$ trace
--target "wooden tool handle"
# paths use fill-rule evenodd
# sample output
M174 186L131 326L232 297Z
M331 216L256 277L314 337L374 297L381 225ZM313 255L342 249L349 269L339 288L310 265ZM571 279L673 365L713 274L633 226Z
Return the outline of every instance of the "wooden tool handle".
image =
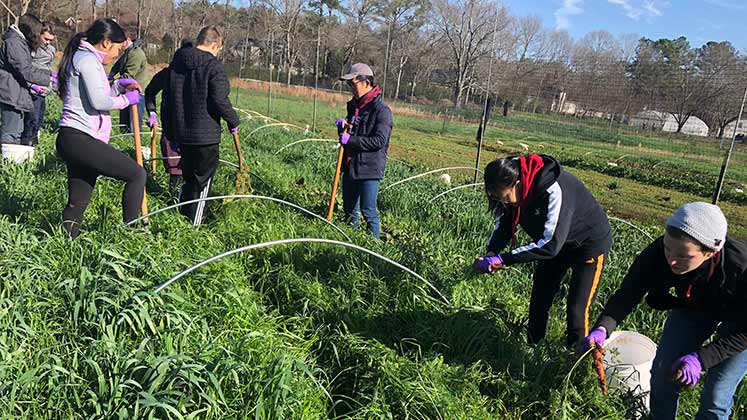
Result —
M132 104L130 108L131 122L133 128L133 132L135 140L135 147L136 161L138 165L143 166L142 147L141 141L140 124L138 113L138 108L137 104ZM142 215L146 215L148 213L147 204L147 191L144 191L143 199L141 205L141 211Z

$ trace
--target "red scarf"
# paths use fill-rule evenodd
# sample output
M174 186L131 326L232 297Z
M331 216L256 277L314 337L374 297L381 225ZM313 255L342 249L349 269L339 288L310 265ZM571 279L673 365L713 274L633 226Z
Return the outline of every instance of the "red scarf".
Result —
M347 131L350 132L358 126L359 122L359 116L360 112L376 99L382 92L378 86L374 86L370 91L356 101L354 112L354 114L348 123L354 127ZM345 153L346 158L345 159L346 167L349 167L352 158L349 154L346 148Z
M520 163L520 175L521 193L518 204L515 210L513 223L512 224L512 247L516 247L516 238L515 240L516 229L519 223L521 210L526 206L528 198L533 191L535 178L540 171L544 167L544 162L541 156L536 154L532 154L525 157L523 156L518 158Z

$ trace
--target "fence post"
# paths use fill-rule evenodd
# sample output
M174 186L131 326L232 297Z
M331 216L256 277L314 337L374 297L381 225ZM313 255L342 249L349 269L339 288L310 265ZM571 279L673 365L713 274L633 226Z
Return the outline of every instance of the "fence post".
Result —
M742 118L746 100L747 102L747 89L746 87L739 113L734 128L731 141L730 146L724 158L715 190L712 201L714 205L718 203L723 187L726 172L731 155L733 151L736 139L737 129Z

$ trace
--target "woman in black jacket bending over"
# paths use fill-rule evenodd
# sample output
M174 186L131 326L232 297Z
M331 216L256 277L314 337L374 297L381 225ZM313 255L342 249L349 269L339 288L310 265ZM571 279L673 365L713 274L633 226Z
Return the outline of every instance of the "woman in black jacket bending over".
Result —
M627 317L645 296L648 305L654 309L669 311L651 370L650 408L653 419L676 419L679 392L682 387L694 387L699 380L703 369L708 371L700 398L700 404L696 419L729 419L736 389L747 373L747 245L727 236L727 222L719 207L708 203L696 202L683 205L668 219L665 234L657 239L639 254L628 271L619 289L609 300L596 325L584 342L584 349L594 345L601 347L617 325Z
M491 273L504 266L537 260L529 310L528 341L535 344L544 338L552 302L567 271L571 270L570 288L567 303L567 346L576 347L588 333L588 314L597 292L601 276L612 241L612 235L606 214L586 187L573 175L563 170L554 158L544 155L531 155L498 159L490 163L485 169L484 182L490 210L494 213L497 221L488 243L486 256L476 259L474 266L478 272ZM520 247L515 247L515 232L519 224L533 241ZM512 241L512 250L501 252Z

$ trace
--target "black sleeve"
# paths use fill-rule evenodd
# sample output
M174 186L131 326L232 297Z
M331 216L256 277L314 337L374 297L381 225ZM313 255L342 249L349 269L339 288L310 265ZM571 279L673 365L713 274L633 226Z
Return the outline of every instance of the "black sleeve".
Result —
M214 109L218 111L219 115L226 121L229 128L234 128L239 126L240 120L229 99L230 91L230 83L223 67L216 60L214 66L214 71L208 82L208 102Z
M384 147L388 144L392 128L392 113L388 106L384 106L376 113L375 128L373 135L369 136L351 136L346 146L354 150L369 152L376 151Z
M496 217L496 223L492 233L488 241L487 252L491 252L497 255L502 251L511 240L513 216L513 212L509 209L504 208Z
M618 324L622 322L633 310L641 301L645 295L649 292L652 279L647 276L653 266L657 252L657 243L655 242L650 245L639 255L636 258L626 274L620 287L609 300L606 305L596 324L598 326L603 326L607 331L608 336L614 331Z
M162 91L168 79L169 73L169 68L167 67L158 72L152 79L146 88L144 93L145 97L146 108L148 112L156 112L156 97L158 93Z
M537 241L520 247L500 255L506 265L537 260L554 258L559 253L566 241L573 218L573 204L566 196L557 181L547 189L548 194L545 214L546 218L543 237Z
M739 353L747 350L747 331L742 330L732 334L718 338L711 343L701 348L698 353L703 369L708 369Z

